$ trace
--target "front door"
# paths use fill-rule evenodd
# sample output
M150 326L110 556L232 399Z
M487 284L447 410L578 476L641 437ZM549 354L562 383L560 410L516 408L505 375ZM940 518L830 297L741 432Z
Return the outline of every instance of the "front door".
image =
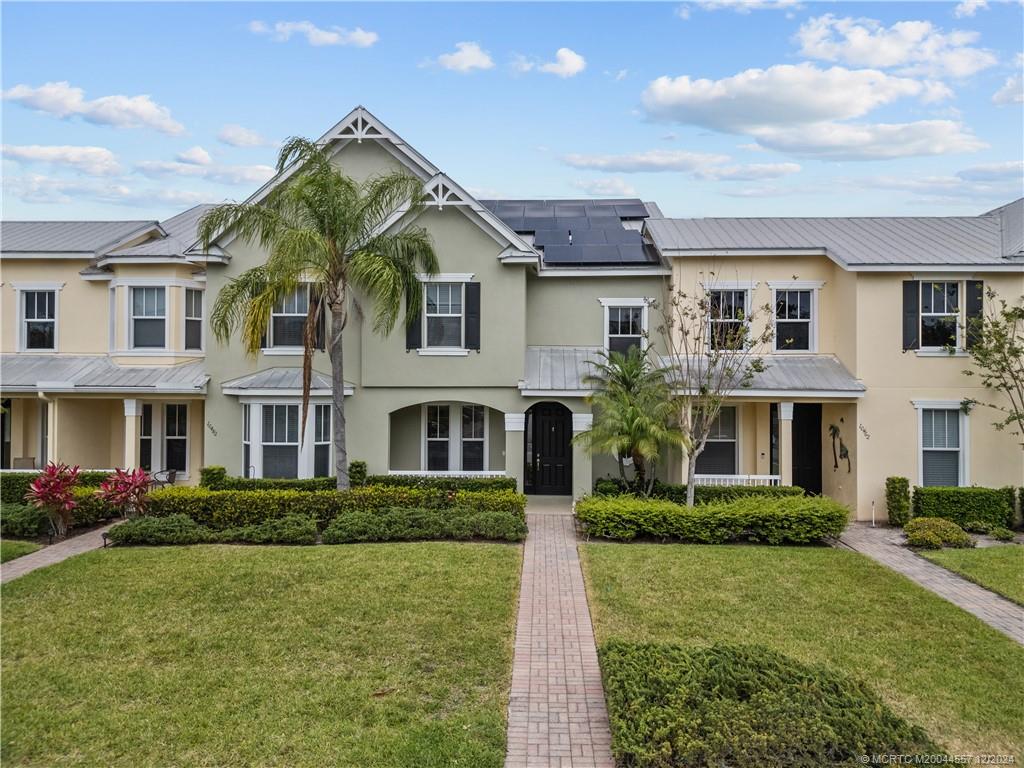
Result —
M794 405L792 431L792 442L793 484L804 489L806 493L820 495L822 491L822 413L820 404L808 404L798 403Z
M526 492L535 494L568 495L572 494L572 448L570 443L572 432L571 412L564 406L556 403L541 403L532 407L528 413L527 440Z

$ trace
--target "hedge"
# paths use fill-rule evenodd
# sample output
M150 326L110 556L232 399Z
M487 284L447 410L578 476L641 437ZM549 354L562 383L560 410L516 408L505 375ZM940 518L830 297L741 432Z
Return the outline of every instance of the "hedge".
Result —
M915 487L912 500L913 517L944 518L952 521L962 526L970 522L985 522L994 526L1009 527L1013 524L1014 514L1014 493L1011 487L996 489L977 487Z
M0 471L0 504L20 504L24 502L25 495L34 479L38 476L39 472ZM80 471L78 478L78 487L97 488L109 476L110 472L92 471Z
M904 477L895 476L886 478L885 483L885 492L888 522L894 526L904 526L910 518L910 489L909 480Z
M839 536L846 526L849 513L843 505L827 497L742 498L731 501L705 504L690 508L660 499L647 499L630 496L613 497L586 497L576 502L576 515L589 536L627 541L639 537L713 544L744 540L773 544L818 542L826 538Z
M292 490L214 491L203 488L174 487L156 491L150 495L148 514L154 516L186 515L198 523L218 530L255 524L293 514L314 518L323 524L343 513L373 511L395 507L441 509L463 507L482 512L502 512L524 517L526 497L511 491L443 491L426 489L378 486L364 486L346 491L324 491L308 492Z
M394 487L408 487L441 490L462 490L469 491L508 490L515 491L517 487L516 479L512 477L443 477L435 476L431 477L404 475L370 475L366 481L367 485L382 485Z
M940 549L944 547L965 548L975 547L975 542L959 525L945 518L934 518L922 517L915 518L908 522L904 529L907 536L907 543L909 547L928 549Z
M16 538L36 538L47 535L50 531L50 525L46 513L38 507L25 503L11 503L3 502L0 506L0 536ZM77 487L72 490L77 505L71 515L70 528L84 528L118 516L119 512L96 497L96 487Z
M525 520L521 515L497 511L483 511L456 507L447 510L397 508L346 513L335 518L323 532L323 544L335 544L361 542L429 540L464 540L477 539L507 541L522 541L528 535Z
M868 755L939 755L943 753L924 730L898 716L864 683L820 665L804 664L761 646L688 647L609 641L600 648L599 656L612 733L612 748L617 765L638 768L667 768L675 766L724 766L743 768L784 765L788 768L817 768L827 765L857 765Z
M116 545L179 545L203 543L235 543L309 545L317 543L317 522L312 518L293 515L266 521L260 524L217 531L200 525L186 515L177 514L166 517L144 517L133 519L112 528L108 534L109 540Z
M309 491L336 490L336 478L332 476L309 478L249 478L229 476L224 466L204 466L200 471L200 487L212 490L292 490ZM350 485L354 487L366 484L366 462L356 460L349 463Z
M794 486L710 486L698 485L695 489L695 505L737 499L751 496L762 497L781 497L804 496L804 489ZM679 504L686 504L687 485L673 484L655 481L650 497L670 500ZM608 496L629 495L633 492L621 480L613 478L603 478L596 481L594 487L595 494Z

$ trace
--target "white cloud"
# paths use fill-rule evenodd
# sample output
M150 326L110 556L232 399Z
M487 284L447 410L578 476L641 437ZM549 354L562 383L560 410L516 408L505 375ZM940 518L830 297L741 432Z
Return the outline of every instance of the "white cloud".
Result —
M176 158L179 162L184 163L203 166L212 164L212 159L209 153L205 149L200 146L195 146L178 154Z
M137 171L146 176L156 178L167 176L178 176L204 179L213 182L232 185L251 184L261 184L273 176L274 168L264 165L222 165L216 164L198 165L190 162L172 161L144 161L134 165Z
M457 42L454 52L442 54L437 58L437 62L442 68L462 73L468 73L474 70L485 70L493 68L494 62L490 55L480 47L477 42Z
M71 86L67 81L45 83L38 87L19 84L2 92L2 98L60 118L80 117L90 123L120 127L144 127L174 135L184 132L184 126L172 118L169 109L156 103L147 95L128 96L122 95L103 96L89 101L85 99L83 89Z
M795 35L801 46L800 54L811 58L857 66L880 68L897 68L900 74L926 74L933 77L967 77L996 64L998 58L989 50L970 46L980 38L978 32L954 31L946 34L927 21L900 21L887 28L874 19L838 18L830 13L807 20Z
M339 26L333 26L328 29L322 29L308 21L278 21L271 27L262 21L254 20L248 26L250 32L259 35L270 35L276 42L286 42L294 35L301 35L305 37L309 45L316 47L325 46L351 46L365 48L374 45L379 39L379 34L358 27L352 30Z
M130 206L150 206L155 205L179 207L190 206L203 201L205 196L194 192L165 188L138 188L122 182L103 182L87 180L68 180L32 174L4 179L4 192L15 196L24 202L43 204L66 204L83 199L93 202Z
M675 10L675 15L679 18L684 20L688 20L691 15L691 10L689 6L685 4L677 6Z
M801 7L798 0L697 0L697 5L704 10L712 11L721 10L732 10L738 13L745 14L755 10L793 10Z
M523 73L534 71L549 73L564 78L572 77L583 71L586 67L586 62L583 56L568 48L563 47L556 50L555 61L543 62L520 55L515 56L512 63L512 67L516 72ZM614 79L621 80L628 74L627 70L620 70Z
M978 10L984 10L988 8L987 0L962 0L954 9L953 13L957 18L968 17L973 17Z
M833 160L876 160L915 156L926 156L977 151L988 146L957 122L946 120L929 120L898 124L845 124L826 122L801 125L756 128L750 132L762 146L796 155Z
M969 178L972 168L950 176L931 175L925 176L880 176L843 180L844 184L870 190L887 189L908 192L921 197L922 201L975 201L981 198L1002 201L1019 196L1020 182L1016 180L1003 178Z
M777 65L764 69L749 69L721 80L693 79L686 75L674 78L663 76L651 82L642 95L642 101L649 117L697 125L726 132L739 132L766 125L792 125L859 117L876 108L906 97L919 97L928 102L950 95L944 87L870 69L852 70L841 67L821 69L810 62L797 65Z
M595 155L569 154L563 158L565 163L575 168L625 173L656 172L692 172L712 166L726 163L731 159L726 155L721 155L690 152L682 150L650 150L645 152L615 155Z
M723 166L715 166L698 171L695 175L699 178L711 180L742 181L754 181L779 178L800 172L801 168L800 164L789 162L781 163L746 164Z
M236 124L226 124L221 129L216 138L222 143L237 147L252 147L275 146L275 142L268 140L256 131L244 127Z
M1024 53L1018 53L1015 57L1013 65L1017 71L1006 79L1003 85L992 97L992 102L1000 106L1024 103L1024 57Z
M55 166L67 167L84 174L95 176L117 175L121 169L116 157L109 149L93 146L79 146L3 145L2 150L3 157L25 163L45 163Z
M599 179L575 181L574 186L589 195L594 196L619 197L631 197L636 195L636 189L622 178L608 177Z
M606 71L605 73L612 81L616 82L620 82L624 80L629 74L629 69L620 69L616 71Z
M1008 161L999 163L985 164L970 167L957 172L957 177L969 181L991 181L1007 179L1016 181L1024 184L1024 161Z

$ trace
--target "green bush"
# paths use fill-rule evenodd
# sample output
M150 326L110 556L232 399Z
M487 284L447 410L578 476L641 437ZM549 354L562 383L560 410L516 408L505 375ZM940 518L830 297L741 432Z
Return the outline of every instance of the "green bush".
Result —
M974 546L974 541L960 526L949 520L942 518L915 517L907 523L904 529L907 536L907 543L909 547L929 549L938 549L944 546L958 548L968 548Z
M960 526L967 532L978 534L987 534L992 530L993 526L986 522L975 520L971 520Z
M211 491L205 488L173 487L151 493L148 514L155 516L187 515L200 524L217 530L246 526L294 514L325 523L344 513L380 510L396 507L441 509L464 507L483 512L499 512L525 516L525 496L508 490L488 491L453 491L369 485L344 491L246 490Z
M437 477L401 475L367 475L366 461L351 461L349 467L351 488L369 485L379 485L434 490L457 491L516 490L516 479L509 477ZM336 490L336 481L334 476L298 479L248 478L229 476L224 468L219 466L208 466L201 469L200 486L210 490L292 490L309 491Z
M913 517L943 518L964 526L969 521L985 522L991 525L1008 527L1012 525L1014 516L1013 488L994 489L978 487L915 487L912 501Z
M910 487L908 478L895 476L886 478L885 485L885 492L888 520L889 524L895 526L904 526L910 518Z
M990 531L990 535L997 540L1007 542L1013 541L1015 535L1013 531L1004 527L995 527Z
M366 484L367 474L367 465L365 461L359 460L354 460L349 462L349 478L351 486L358 486Z
M437 490L460 491L517 490L516 478L508 477L433 477L402 475L372 475L366 478L366 485L381 485L393 487L404 487Z
M522 516L508 512L484 511L457 507L448 509L399 508L345 513L335 518L323 532L323 543L330 544L375 541L400 541L448 539L462 540L479 539L510 541L522 541L527 535L526 523Z
M120 513L96 495L96 487L77 487L72 491L77 505L72 512L71 527L88 527L104 521L118 517Z
M111 542L121 546L144 545L185 545L205 543L292 544L307 545L316 543L317 535L316 521L310 518L292 515L254 525L216 531L200 525L187 515L176 514L165 517L142 517L133 519L112 528L108 535Z
M726 766L744 768L784 765L788 768L819 768L826 765L857 765L865 754L941 754L924 730L900 718L864 683L821 666L803 664L764 647L717 645L703 648L611 641L602 646L599 655L612 732L612 748L617 765L638 768L668 768L676 766Z
M35 472L9 471L0 471L0 504L4 505L11 504L22 504L29 487L39 473ZM97 471L82 471L79 475L78 486L83 487L98 488L102 481L108 477L109 473Z
M760 497L781 497L804 496L804 489L794 486L708 486L698 485L695 489L694 504L703 504L731 500L753 496ZM687 485L664 483L660 481L655 481L650 497L670 500L679 504L686 504ZM632 495L632 490L620 480L606 477L595 481L594 494L607 496Z
M622 540L644 537L700 543L721 543L746 540L772 544L817 542L830 537L838 537L847 524L849 511L836 501L823 497L749 497L697 506L691 509L668 501L627 496L612 497L585 497L576 503L576 515L590 536Z
M211 533L210 540L228 543L308 545L316 544L317 539L317 523L314 518L297 515L289 515L281 518L268 520L259 524L236 528L231 528Z
M40 509L34 506L22 503L6 503L0 504L0 537L7 538L33 539L44 535L50 530L46 514Z

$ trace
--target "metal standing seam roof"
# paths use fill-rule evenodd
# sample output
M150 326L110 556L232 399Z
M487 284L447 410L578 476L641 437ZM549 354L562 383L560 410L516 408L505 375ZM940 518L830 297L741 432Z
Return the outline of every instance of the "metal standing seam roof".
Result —
M222 390L275 390L302 391L302 367L273 367L220 383ZM330 375L314 370L311 377L311 390L332 392L332 380ZM346 381L346 390L351 390L352 384Z
M40 355L19 353L0 355L0 391L108 391L113 392L142 390L156 392L165 391L205 393L208 377L201 361L173 365L129 366L119 365L104 356Z
M116 249L103 256L107 258L152 256L157 257L181 257L189 247L196 243L200 219L215 205L211 204L200 204L159 223L167 233L167 237L152 239L138 244Z
M80 254L94 252L147 225L156 226L158 222L143 220L124 221L0 221L0 253L59 253Z
M582 379L593 371L590 361L599 359L598 355L604 348L593 346L576 347L564 346L528 346L526 351L524 380L518 386L522 390L576 391L590 388Z

